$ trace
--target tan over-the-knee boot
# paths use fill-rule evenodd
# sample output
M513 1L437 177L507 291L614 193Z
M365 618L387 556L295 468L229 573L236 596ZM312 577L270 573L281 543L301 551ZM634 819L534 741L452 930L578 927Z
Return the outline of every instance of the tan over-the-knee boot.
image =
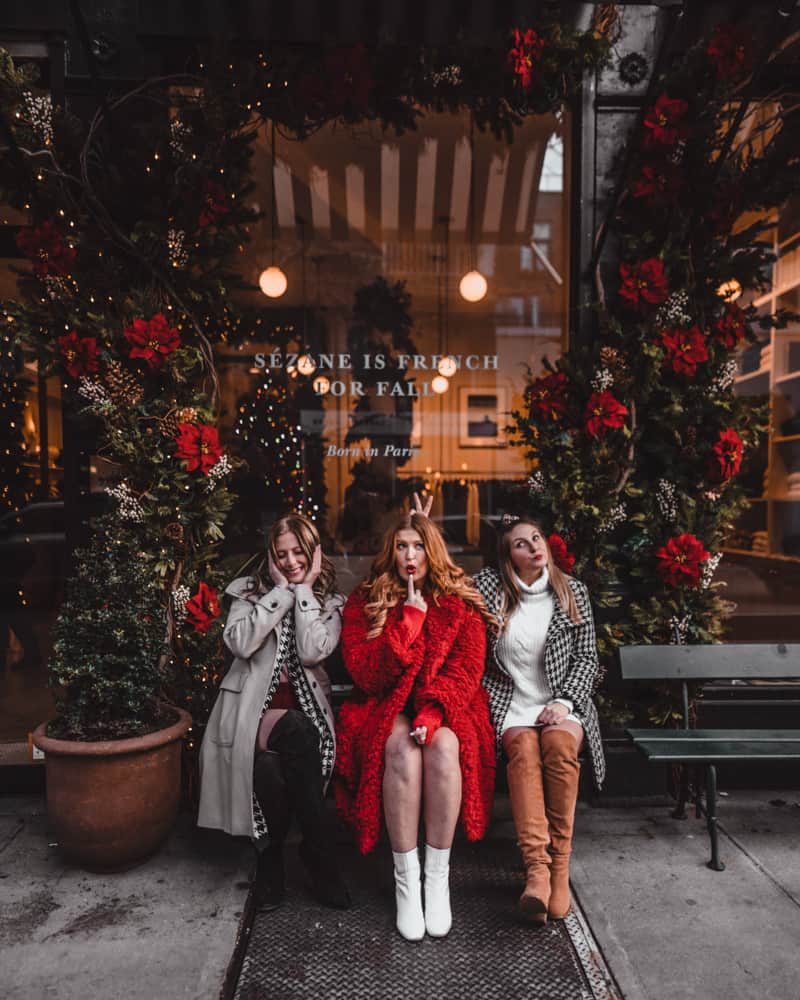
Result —
M578 747L574 736L568 730L549 730L542 734L541 743L544 777L544 789L552 858L550 871L551 887L548 910L549 916L555 919L563 919L568 913L570 908L569 867L580 770L578 759Z
M548 846L549 842L548 827L544 801L543 768L538 732L526 730L513 739L507 749L508 762L507 777L513 815L518 841L526 871L526 884L519 902L520 911L528 920L538 923L546 923L550 893L550 879Z

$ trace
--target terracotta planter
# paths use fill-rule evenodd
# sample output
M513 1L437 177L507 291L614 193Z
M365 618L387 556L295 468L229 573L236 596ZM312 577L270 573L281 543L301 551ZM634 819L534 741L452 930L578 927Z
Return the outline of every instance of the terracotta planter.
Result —
M52 739L45 734L46 722L33 732L33 743L45 753L48 822L65 858L91 871L107 872L124 870L144 861L156 851L168 835L176 819L180 795L181 757L181 739L191 725L191 716L177 708L179 720L168 728L139 737L101 742L87 742Z

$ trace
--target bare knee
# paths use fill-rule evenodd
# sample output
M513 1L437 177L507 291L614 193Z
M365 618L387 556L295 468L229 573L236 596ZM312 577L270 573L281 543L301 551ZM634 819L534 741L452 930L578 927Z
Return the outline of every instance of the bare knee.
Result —
M418 771L421 760L421 749L410 737L410 724L407 718L401 715L395 721L392 732L387 740L384 753L385 767L387 771L396 776L408 778Z
M453 730L443 726L436 731L430 743L423 748L425 770L443 777L458 772L460 767L459 756L459 741Z

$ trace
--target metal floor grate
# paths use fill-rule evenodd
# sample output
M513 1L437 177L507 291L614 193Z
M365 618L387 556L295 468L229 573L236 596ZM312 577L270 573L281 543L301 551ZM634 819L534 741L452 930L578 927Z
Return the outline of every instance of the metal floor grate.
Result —
M354 899L353 909L342 913L319 906L311 897L295 849L288 849L288 901L279 911L254 917L234 1000L407 1000L415 997L451 1000L619 1000L619 995L581 914L537 928L517 922L514 906L522 883L516 844L506 841L489 841L475 845L456 843L451 866L451 895L455 925L447 939L405 942L394 928L394 901L390 854L383 848L364 859L352 847L341 847L341 866Z

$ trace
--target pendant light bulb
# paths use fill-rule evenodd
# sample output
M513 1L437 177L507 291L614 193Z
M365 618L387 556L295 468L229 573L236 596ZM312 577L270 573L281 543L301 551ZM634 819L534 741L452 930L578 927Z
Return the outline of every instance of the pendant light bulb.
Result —
M458 367L456 359L449 355L447 355L439 360L437 367L439 374L445 377L449 378L455 375Z
M459 285L459 292L466 301L472 303L482 300L486 296L488 288L486 280L482 274L477 270L473 270L466 273L461 279Z
M431 389L438 394L442 394L448 391L449 387L449 380L442 375L438 375L431 381Z
M319 375L313 382L313 387L316 394L320 396L327 394L330 390L330 380L324 375Z
M287 291L288 283L286 276L280 267L273 265L261 272L258 281L260 289L267 297L274 298L279 298Z
M297 361L297 368L301 375L310 376L316 369L316 363L313 358L307 354L303 354Z

